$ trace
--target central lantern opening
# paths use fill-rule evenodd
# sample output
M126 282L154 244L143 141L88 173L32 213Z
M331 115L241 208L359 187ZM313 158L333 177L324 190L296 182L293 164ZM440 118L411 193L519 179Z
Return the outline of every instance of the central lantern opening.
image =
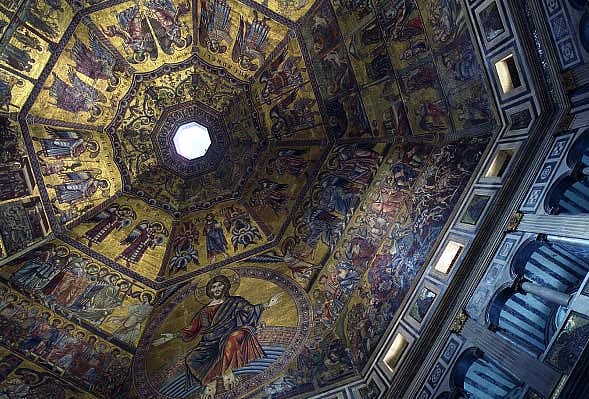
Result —
M195 122L190 122L180 126L173 137L173 142L176 152L181 156L189 160L192 160L204 156L211 144L211 140L207 128Z

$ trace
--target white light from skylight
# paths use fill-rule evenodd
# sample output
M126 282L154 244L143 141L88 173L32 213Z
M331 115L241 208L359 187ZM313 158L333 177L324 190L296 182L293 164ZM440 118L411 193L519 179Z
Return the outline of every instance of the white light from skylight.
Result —
M207 128L195 122L190 122L180 126L173 138L173 142L177 153L183 157L189 160L195 159L204 156L208 149L211 143Z

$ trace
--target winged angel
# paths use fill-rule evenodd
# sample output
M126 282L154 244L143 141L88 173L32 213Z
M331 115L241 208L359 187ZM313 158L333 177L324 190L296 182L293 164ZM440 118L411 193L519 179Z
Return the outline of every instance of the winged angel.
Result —
M192 43L192 37L189 33L182 38L183 31L188 30L187 26L179 19L190 11L190 2L180 3L177 8L171 0L148 0L141 3L137 0L134 5L120 12L116 16L118 25L109 25L103 32L109 37L120 37L123 41L126 50L133 54L127 60L132 63L140 63L146 61L148 56L153 61L158 58L158 50L154 36L155 35L162 51L169 55L174 54L175 49L184 49Z
M69 84L53 73L54 80L49 89L49 93L56 101L53 105L72 113L87 112L91 114L87 121L92 122L96 121L103 111L99 103L106 103L107 99L100 91L80 79L74 69L70 68L68 72Z
M108 83L107 91L112 91L120 82L120 78L117 73L117 61L113 54L102 44L94 34L90 33L90 48L76 37L71 53L72 58L76 64L75 69L80 73L94 80L106 80Z
M249 71L255 71L264 63L265 57L264 52L266 47L268 35L270 30L267 21L270 19L264 16L261 20L258 16L258 12L254 11L254 19L250 24L240 16L240 22L238 34L235 40L232 52L232 60L238 64L242 69Z
M272 97L280 95L284 93L288 90L302 86L305 82L303 76L304 67L299 67L302 63L302 57L298 56L288 55L288 49L284 49L280 56L271 63L269 67L264 70L261 74L259 80L264 86L260 94L266 104L270 104Z
M201 0L201 10L199 28L199 44L203 47L207 48L211 53L222 54L227 52L228 47L231 42L230 32L231 24L231 7L227 5L225 0L215 0L211 2L206 0Z
M142 220L131 232L125 239L120 242L122 244L128 245L126 249L118 256L116 260L120 259L125 260L128 268L130 263L137 264L142 258L148 249L154 249L164 243L165 239L168 235L168 230L161 222L152 222L148 220Z

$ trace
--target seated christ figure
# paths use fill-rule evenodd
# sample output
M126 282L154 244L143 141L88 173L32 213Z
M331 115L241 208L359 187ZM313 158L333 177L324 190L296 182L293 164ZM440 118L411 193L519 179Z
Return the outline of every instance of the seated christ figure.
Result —
M279 303L281 293L274 295L268 303L254 305L242 297L229 295L231 284L228 278L222 274L214 277L207 283L206 292L211 301L197 312L189 325L175 333L164 333L153 344L157 346L175 338L181 338L185 343L200 340L185 356L186 374L187 382L191 387L198 383L203 387L202 394L202 399L212 399L216 392L217 378L221 376L224 389L229 390L236 386L237 380L232 370L245 366L252 361L265 357L264 352L254 333L259 323L263 311Z

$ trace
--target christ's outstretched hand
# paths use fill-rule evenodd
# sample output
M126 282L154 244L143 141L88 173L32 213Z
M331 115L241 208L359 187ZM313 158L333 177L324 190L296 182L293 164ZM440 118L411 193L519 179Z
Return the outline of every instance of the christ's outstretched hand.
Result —
M280 298L284 295L284 292L280 292L271 297L271 298L266 306L266 308L269 308L276 305L280 302Z
M178 337L178 334L176 333L163 333L159 336L161 337L157 339L151 344L154 346L159 346L169 341Z

